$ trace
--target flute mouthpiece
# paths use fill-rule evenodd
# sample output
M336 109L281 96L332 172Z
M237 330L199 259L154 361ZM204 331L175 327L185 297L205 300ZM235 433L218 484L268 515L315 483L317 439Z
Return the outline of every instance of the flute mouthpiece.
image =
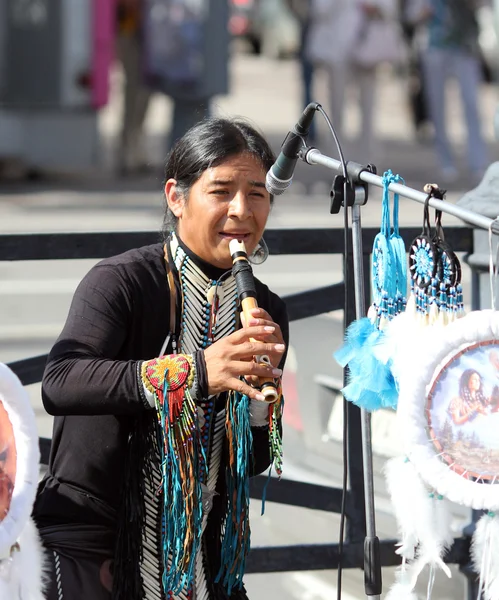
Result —
M229 249L232 257L233 256L238 252L242 252L246 254L246 250L245 246L244 241L235 239L231 239L229 243Z

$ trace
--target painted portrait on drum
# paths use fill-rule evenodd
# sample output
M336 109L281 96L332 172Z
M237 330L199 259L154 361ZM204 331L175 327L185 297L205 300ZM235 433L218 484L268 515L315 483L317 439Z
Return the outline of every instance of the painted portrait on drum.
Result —
M499 482L499 391L499 340L492 340L467 346L446 359L435 371L427 393L425 414L428 424L428 432L429 440L440 457L453 470L466 478L493 483Z
M0 397L0 523L5 518L8 513L12 499L16 476L17 454L13 427L6 409Z

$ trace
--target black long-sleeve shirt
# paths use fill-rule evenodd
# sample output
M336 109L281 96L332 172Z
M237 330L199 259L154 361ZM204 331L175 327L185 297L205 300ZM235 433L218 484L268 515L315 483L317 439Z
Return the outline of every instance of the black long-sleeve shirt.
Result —
M51 451L48 473L40 485L33 514L39 526L78 523L99 524L114 530L124 472L124 460L128 438L134 418L146 409L140 391L137 370L141 362L158 356L169 329L170 293L167 280L162 244L154 244L102 261L90 270L75 293L64 329L49 355L42 383L42 399L47 412L55 416ZM286 345L290 336L284 302L256 279L258 305L267 310L281 327ZM254 472L262 472L269 464L268 432L256 428L253 432Z

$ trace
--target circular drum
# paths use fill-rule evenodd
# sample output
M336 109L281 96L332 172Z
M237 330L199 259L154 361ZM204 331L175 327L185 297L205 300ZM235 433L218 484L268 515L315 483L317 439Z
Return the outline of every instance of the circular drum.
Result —
M397 413L405 453L428 486L452 501L478 509L497 510L499 504L499 313L488 310L474 312L444 327L429 327L421 339L414 341L412 358L400 378L400 392Z
M11 551L29 520L37 489L39 474L39 443L35 417L28 395L16 375L5 365L0 362L0 559L10 556Z

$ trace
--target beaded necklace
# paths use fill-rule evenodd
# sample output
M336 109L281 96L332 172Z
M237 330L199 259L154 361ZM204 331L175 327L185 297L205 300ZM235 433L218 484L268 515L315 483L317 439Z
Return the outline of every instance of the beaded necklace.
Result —
M184 250L173 233L170 244L173 260L179 274L181 298L181 319L180 324L179 347L181 352L189 353L201 348L205 348L234 331L237 324L237 291L235 281L230 270L217 280L209 278L196 263Z

